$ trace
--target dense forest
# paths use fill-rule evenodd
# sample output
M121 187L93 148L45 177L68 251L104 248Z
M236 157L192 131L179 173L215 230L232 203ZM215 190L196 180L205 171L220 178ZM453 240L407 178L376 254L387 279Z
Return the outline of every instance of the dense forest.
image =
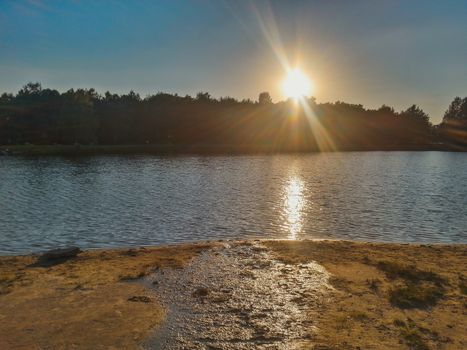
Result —
M341 102L329 103L318 103L313 98L299 102L291 100L273 103L268 92L260 93L258 101L245 100L239 101L229 97L215 99L205 92L198 93L196 97L159 93L142 98L132 91L127 94L120 95L107 92L102 96L93 89L72 89L62 93L55 90L43 88L40 83L28 83L16 94L3 93L0 98L0 145L19 145L23 144L44 145L173 145L180 147L201 146L216 147L225 145L278 151L340 150L464 149L467 145L467 97L463 99L456 97L447 109L441 124L433 126L427 114L415 104L400 113L385 105L377 109L367 109L360 105Z

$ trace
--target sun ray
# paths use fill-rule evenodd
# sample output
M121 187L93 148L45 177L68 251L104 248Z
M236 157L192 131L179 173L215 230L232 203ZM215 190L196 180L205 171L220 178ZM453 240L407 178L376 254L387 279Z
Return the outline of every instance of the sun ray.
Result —
M315 139L319 150L322 151L336 151L337 147L324 126L323 126L310 105L310 103L307 99L303 98L299 98L300 105L310 126L311 131Z

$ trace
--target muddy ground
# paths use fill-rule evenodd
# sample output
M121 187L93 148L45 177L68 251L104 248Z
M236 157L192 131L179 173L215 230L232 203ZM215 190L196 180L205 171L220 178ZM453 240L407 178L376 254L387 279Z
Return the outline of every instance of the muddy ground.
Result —
M335 241L236 241L135 249L87 251L72 259L50 266L38 264L38 256L0 257L0 349L140 349L421 349L467 349L467 245L427 245L378 244Z

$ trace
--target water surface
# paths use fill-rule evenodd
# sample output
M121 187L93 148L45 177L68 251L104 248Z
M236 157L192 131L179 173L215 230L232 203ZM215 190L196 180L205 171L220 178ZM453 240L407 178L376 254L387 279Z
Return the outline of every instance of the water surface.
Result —
M202 240L250 238L323 238L398 242L467 243L467 154L443 152L359 152L288 155L223 156L112 156L68 158L58 157L25 158L21 157L0 157L0 254L16 254L40 251L56 246L77 245L83 248L134 246Z

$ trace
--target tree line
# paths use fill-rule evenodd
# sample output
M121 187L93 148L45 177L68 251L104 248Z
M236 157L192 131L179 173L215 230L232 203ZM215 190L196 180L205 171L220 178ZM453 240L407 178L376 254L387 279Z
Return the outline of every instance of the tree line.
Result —
M14 145L23 144L46 145L58 144L69 145L77 144L88 145L173 145L187 147L195 145L212 146L242 146L280 151L332 149L344 150L429 149L462 149L467 146L467 98L456 97L447 110L440 125L432 125L427 114L416 105L399 112L385 105L377 109L366 109L361 105L341 102L329 103L318 103L312 98L297 102L291 100L273 103L268 92L261 93L257 101L236 99L229 97L215 99L207 92L200 92L195 97L164 93L159 93L143 98L133 91L120 95L107 92L102 95L91 89L71 89L62 93L52 89L43 88L40 83L28 83L15 94L3 93L0 97L0 145Z

